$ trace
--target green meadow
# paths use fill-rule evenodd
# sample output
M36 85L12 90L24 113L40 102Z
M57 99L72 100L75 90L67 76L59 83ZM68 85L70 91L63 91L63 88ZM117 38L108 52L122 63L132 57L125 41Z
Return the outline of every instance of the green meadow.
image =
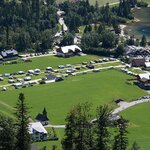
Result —
M122 112L121 115L130 121L128 132L129 132L128 134L130 143L133 143L135 141L139 144L140 148L140 150L149 150L150 146L150 103L143 103L130 108Z
M39 85L31 87L3 92L0 93L0 107L1 112L12 116L13 108L11 108L15 106L19 93L22 92L25 94L27 102L31 108L30 111L31 118L34 119L38 113L42 112L43 108L46 107L51 124L65 124L65 118L70 109L75 105L82 102L89 102L93 104L93 112L95 112L96 107L100 105L107 104L113 107L116 107L114 100L120 98L127 101L130 101L143 95L147 95L147 93L143 90L134 85L127 84L127 79L131 79L132 77L125 74L119 71L115 70L106 70L98 73L88 73L87 75L83 75L72 77L66 78L64 81L45 85Z

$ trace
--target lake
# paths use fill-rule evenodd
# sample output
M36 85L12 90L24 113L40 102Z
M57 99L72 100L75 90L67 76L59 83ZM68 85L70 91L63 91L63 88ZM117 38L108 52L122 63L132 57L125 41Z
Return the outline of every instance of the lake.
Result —
M128 25L127 26L125 29L125 33L127 33L129 35L133 35L137 38L140 38L141 40L142 35L146 35L144 36L148 37L146 38L150 40L150 8L144 8L140 9L137 9L133 10L134 17L137 18L135 19L140 21L136 22L135 22Z

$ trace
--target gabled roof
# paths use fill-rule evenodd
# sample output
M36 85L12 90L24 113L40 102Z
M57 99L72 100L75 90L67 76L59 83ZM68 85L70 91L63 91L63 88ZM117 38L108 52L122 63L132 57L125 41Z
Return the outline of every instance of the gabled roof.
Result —
M50 73L47 75L46 76L47 80L55 80L57 77L54 75Z
M148 67L150 67L150 62L145 62L145 66Z
M1 51L1 53L2 57L6 57L10 55L14 56L18 55L18 53L15 49L11 49L9 50L5 50Z
M134 65L139 66L144 65L145 61L145 59L143 58L134 58L132 61L132 65L134 62Z
M35 119L42 122L44 121L48 121L49 120L47 116L43 114L41 114L39 113L36 117Z
M33 134L33 132L34 130L40 133L42 133L46 134L47 132L43 126L40 122L32 122L34 123L29 123L29 133L32 134Z
M83 51L81 49L81 48L76 45L71 45L69 46L65 46L61 47L62 52L64 53L68 53L69 51L70 50L74 52L75 52L75 50Z
M144 80L149 80L150 78L150 73L143 73L145 74L140 74L138 75L140 79L146 81Z

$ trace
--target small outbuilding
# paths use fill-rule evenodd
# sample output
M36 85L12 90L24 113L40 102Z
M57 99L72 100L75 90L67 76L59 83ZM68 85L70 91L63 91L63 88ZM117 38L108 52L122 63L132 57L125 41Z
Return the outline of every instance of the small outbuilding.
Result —
M42 123L43 127L44 126L49 124L49 120L47 116L47 112L45 106L42 114L40 113L36 116L35 120Z

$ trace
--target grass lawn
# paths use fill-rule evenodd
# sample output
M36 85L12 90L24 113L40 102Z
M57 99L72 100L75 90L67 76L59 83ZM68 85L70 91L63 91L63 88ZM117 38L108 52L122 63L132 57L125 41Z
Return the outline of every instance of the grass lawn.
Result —
M66 78L63 82L53 83L45 85L40 85L22 89L14 90L10 90L6 92L0 92L0 103L1 111L12 114L12 108L9 112L9 106L15 106L19 92L23 92L25 95L28 103L31 108L30 111L31 117L34 119L37 114L42 111L45 106L47 109L48 115L52 124L64 124L66 115L72 106L81 102L87 102L93 103L93 111L94 113L97 106L103 104L109 104L114 107L116 107L113 102L115 99L121 98L128 101L139 97L143 95L147 95L147 93L136 86L126 84L126 80L132 77L125 74L116 70L108 70L97 73L89 73L86 75L82 75L74 77Z
M150 147L150 112L149 114L150 107L150 103L143 103L130 108L122 112L121 115L130 121L129 132L129 137L130 143L133 143L135 141L139 144L140 148L140 150L148 150Z
M145 71L138 69L134 68L130 68L127 70L131 71L136 74L140 74L145 73Z
M26 63L12 64L8 65L4 65L0 64L0 72L1 74L6 73L13 73L21 70L26 71L30 69L34 69L38 68L40 69L44 69L49 66L53 67L57 67L59 65L71 64L75 64L82 63L84 61L89 61L94 60L100 58L100 57L92 55L88 55L84 56L78 56L67 58L58 57L54 56L46 56L42 57L32 58L32 62Z

